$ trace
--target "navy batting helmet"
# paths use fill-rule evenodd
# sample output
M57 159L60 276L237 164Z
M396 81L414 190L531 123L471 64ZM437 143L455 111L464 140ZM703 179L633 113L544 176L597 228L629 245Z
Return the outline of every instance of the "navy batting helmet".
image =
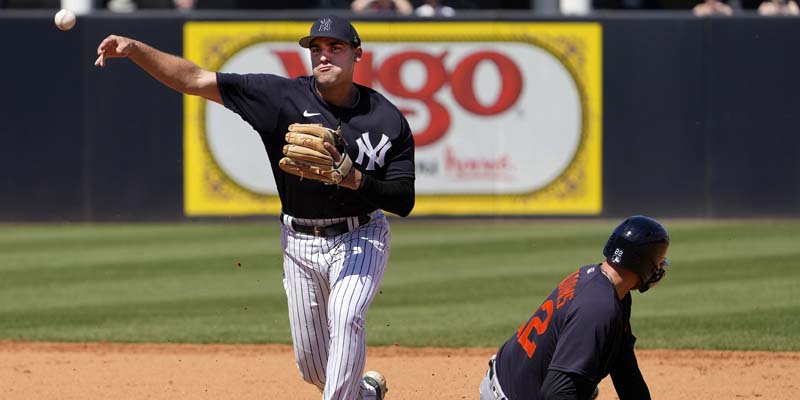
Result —
M613 265L622 267L637 273L640 279L639 291L644 292L653 287L665 276L664 266L670 265L665 258L669 244L669 237L667 232L661 224L652 218L637 215L626 219L613 230L604 248L603 253L608 263Z

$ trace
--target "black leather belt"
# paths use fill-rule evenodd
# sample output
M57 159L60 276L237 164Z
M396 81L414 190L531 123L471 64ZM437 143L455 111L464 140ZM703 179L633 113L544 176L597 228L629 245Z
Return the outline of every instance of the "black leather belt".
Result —
M346 233L351 230L347 220L337 223L328 225L316 226L299 224L292 219L291 227L294 231L305 234L317 237L330 237ZM370 215L358 215L358 223L357 227L364 225L370 221ZM283 215L281 215L281 220L283 223Z

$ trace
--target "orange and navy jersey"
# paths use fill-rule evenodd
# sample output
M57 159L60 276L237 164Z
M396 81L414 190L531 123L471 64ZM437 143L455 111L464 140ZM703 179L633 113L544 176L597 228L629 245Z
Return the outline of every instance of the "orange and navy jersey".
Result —
M498 351L495 366L501 388L510 400L535 400L541 398L540 389L547 373L551 369L584 377L588 381L596 383L609 374L612 365L626 343L633 343L629 321L631 302L630 293L620 302L613 284L602 274L599 263L582 267L565 278Z

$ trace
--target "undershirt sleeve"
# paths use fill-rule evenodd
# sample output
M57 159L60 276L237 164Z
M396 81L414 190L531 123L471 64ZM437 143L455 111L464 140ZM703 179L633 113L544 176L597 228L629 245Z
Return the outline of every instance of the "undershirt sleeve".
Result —
M409 215L414 206L415 197L414 182L414 178L401 178L393 180L382 181L362 173L362 180L361 185L356 192L367 202L374 207L405 217Z

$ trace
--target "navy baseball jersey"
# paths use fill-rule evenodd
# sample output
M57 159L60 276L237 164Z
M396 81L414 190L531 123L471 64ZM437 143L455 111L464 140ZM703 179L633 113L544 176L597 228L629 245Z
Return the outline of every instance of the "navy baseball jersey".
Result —
M495 366L498 379L504 393L511 400L533 400L541 398L540 390L549 369L578 375L595 384L608 375L623 350L631 349L635 340L630 331L630 319L631 297L629 292L621 302L614 286L601 271L599 263L585 266L566 277L533 314L498 351Z
M297 218L336 218L367 214L377 209L362 199L356 191L344 189L285 173L276 165L283 156L282 151L288 126L293 123L318 123L333 129L339 127L346 142L346 150L359 170L364 174L382 180L389 180L407 177L414 178L414 154L413 137L407 121L399 110L378 92L357 84L358 98L352 108L341 108L329 105L317 93L314 77L308 76L290 79L271 74L241 74L217 73L217 82L225 106L239 115L259 133L268 155L284 212Z

